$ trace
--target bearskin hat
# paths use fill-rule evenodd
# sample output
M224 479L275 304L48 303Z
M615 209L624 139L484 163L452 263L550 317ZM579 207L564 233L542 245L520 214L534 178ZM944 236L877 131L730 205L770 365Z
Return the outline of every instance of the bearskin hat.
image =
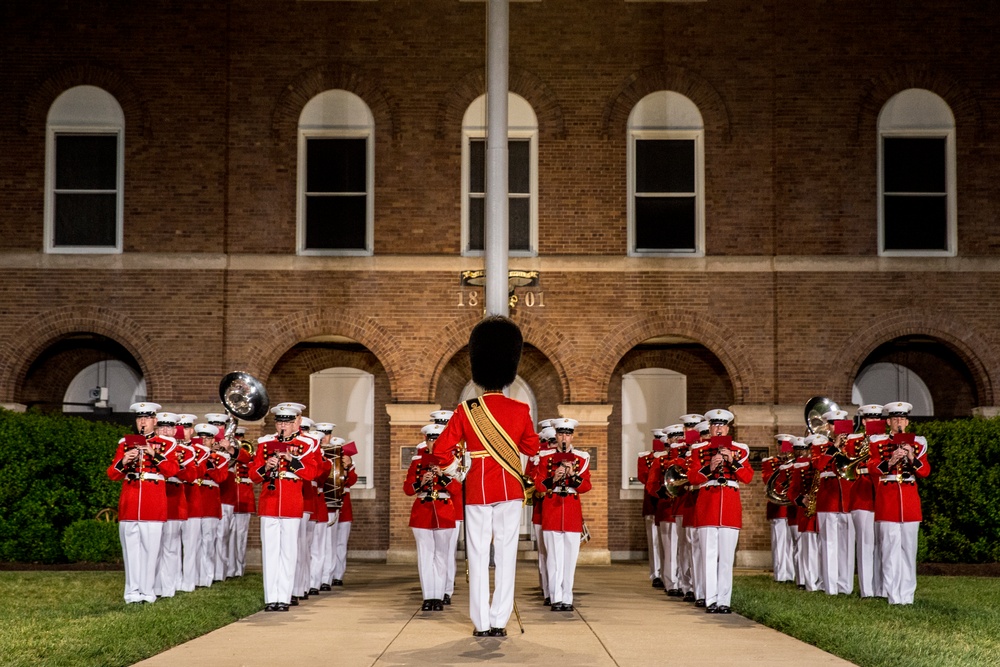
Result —
M498 391L513 383L517 374L523 343L523 338L518 325L508 318L500 316L490 316L478 323L471 332L469 342L469 350L473 381L485 390Z

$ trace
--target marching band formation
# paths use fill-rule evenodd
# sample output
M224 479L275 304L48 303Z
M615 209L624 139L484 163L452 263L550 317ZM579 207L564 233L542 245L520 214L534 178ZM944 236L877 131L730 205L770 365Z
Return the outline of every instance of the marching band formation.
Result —
M351 519L350 488L358 479L351 460L358 448L332 436L334 423L315 423L301 415L304 405L284 402L273 409L277 433L259 438L256 449L244 439L245 429L236 426L228 414L205 414L206 422L195 424L196 415L161 412L158 403L133 403L137 434L122 437L107 475L123 482L119 505L119 530L125 568L125 603L146 603L243 575L250 516L256 512L260 518L264 583L265 611L285 611L302 599L343 584ZM332 479L334 490L329 508L325 486ZM259 503L255 502L254 484L260 485Z

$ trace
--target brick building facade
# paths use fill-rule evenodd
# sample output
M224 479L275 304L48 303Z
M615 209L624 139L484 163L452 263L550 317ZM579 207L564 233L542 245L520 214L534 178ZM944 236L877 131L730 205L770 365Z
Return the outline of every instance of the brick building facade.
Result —
M523 328L527 347L520 375L535 396L539 418L561 415L581 420L577 444L595 452L594 488L583 504L593 538L581 557L596 562L640 555L645 548L637 491L622 480L622 377L638 369L665 368L685 375L688 412L726 406L736 413L740 440L771 451L775 432L802 432L802 405L817 393L849 405L859 373L879 362L906 368L924 382L938 418L994 413L993 379L1000 376L1000 315L990 307L1000 286L997 164L1000 69L992 66L996 13L962 2L795 4L777 1L642 2L623 0L512 2L510 88L535 114L533 248L510 261L511 268L540 271L539 285L521 289L513 317ZM417 443L429 411L455 405L468 381L467 335L481 313L482 289L459 286L460 272L482 267L482 257L463 252L463 117L485 90L485 3L455 0L152 2L124 9L112 2L68 3L53 0L4 6L0 130L0 404L58 406L75 374L99 360L122 360L144 378L147 397L179 411L217 408L217 381L237 367L263 379L274 399L310 402L310 375L329 367L359 368L375 376L372 487L358 494L351 547L355 554L404 559L413 553L399 449ZM299 218L303 111L325 91L348 91L370 110L371 246L357 253L301 253ZM62 94L81 86L102 90L121 106L119 244L108 252L64 252L46 236L59 177L51 178L54 107ZM664 91L684 97L701 114L700 239L688 256L638 252L632 239L630 124L641 101ZM947 242L938 250L895 253L883 246L881 137L888 103L910 90L928 91L951 112ZM740 541L742 563L760 563L769 546L759 477L744 494L745 528Z

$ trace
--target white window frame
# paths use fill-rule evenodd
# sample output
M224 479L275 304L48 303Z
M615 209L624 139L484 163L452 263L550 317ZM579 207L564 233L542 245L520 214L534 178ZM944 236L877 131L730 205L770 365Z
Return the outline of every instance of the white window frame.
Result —
M538 241L538 135L537 120L531 125L515 125L510 122L515 119L508 118L508 140L520 140L527 139L529 143L529 247L528 251L511 249L508 254L513 257L537 257ZM481 103L485 106L485 94L472 103L466 113L462 130L461 209L461 255L469 257L482 257L485 251L469 249L470 236L469 231L469 201L470 197L469 180L471 171L470 160L470 144L472 139L486 139L485 118L481 123L468 121L474 106ZM509 93L509 102L522 103L534 113L527 101L515 93ZM508 198L519 197L519 193L508 193Z
M957 192L955 123L952 116L949 128L942 123L937 127L925 127L916 117L920 115L920 110L913 110L910 117L914 119L887 123L890 127L884 127L883 118L893 110L893 103L902 95L913 91L923 94L933 95L941 106L939 110L947 109L950 116L951 111L946 102L934 93L923 89L908 89L898 93L886 103L879 115L877 137L877 196L878 252L879 256L940 257L953 257L957 255ZM944 250L885 250L884 203L884 176L883 139L888 138L945 138L945 195L947 199L946 212L946 235L948 248Z
M338 94L342 93L351 96L363 104L368 117L368 122L360 124L356 122L317 126L312 124L304 124L300 118L298 132L297 161L296 247L298 256L370 256L374 254L374 158L375 154L374 121L370 110L361 98L348 91L334 90L321 93L311 100L330 93ZM364 249L306 249L306 190L307 140L321 138L344 139L355 139L362 138L366 140L366 228ZM304 115L309 104L303 110Z
M65 91L54 101L49 113L46 129L45 186L44 213L43 218L44 252L54 254L121 254L123 246L124 166L124 114L114 97L102 89L92 86L76 86ZM58 246L54 245L55 217L56 138L60 135L112 135L116 137L117 152L116 159L116 229L114 246ZM52 120L53 114L65 113L68 109L60 109L59 105L65 95L79 92L100 95L105 103L113 102L113 106L107 116L100 118L93 117L88 109L71 108L66 116ZM91 193L100 191L87 190ZM118 118L112 118L116 113Z

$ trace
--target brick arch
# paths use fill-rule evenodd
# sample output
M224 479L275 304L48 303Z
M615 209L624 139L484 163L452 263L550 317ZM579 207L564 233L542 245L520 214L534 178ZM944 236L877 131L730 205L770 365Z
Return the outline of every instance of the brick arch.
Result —
M386 371L392 396L398 395L398 377L407 377L413 370L395 338L372 318L352 318L341 313L328 311L297 314L274 322L255 335L255 341L247 347L241 357L232 361L265 382L281 357L292 347L303 340L324 334L335 334L347 336L366 347L378 360Z
M66 67L53 73L40 83L26 96L21 110L20 127L22 134L27 134L39 128L45 128L49 109L58 96L67 90L76 86L89 85L101 88L113 96L122 108L125 118L126 136L136 136L148 142L152 137L152 125L149 121L149 113L145 102L132 82L119 71L93 63L86 63ZM129 150L128 142L125 149Z
M829 357L829 365L824 374L832 380L833 387L840 387L840 395L851 396L854 381L861 369L864 362L876 348L883 344L903 337L916 335L933 337L956 353L966 366L974 380L978 397L982 405L993 405L996 399L993 388L995 383L989 370L1000 368L1000 359L990 344L982 334L967 322L960 322L946 312L917 312L906 310L887 314L880 317L869 326L855 332L834 356Z
M606 139L624 136L627 130L628 117L637 103L648 94L659 91L672 91L685 95L694 102L703 116L706 133L721 137L726 145L732 141L730 112L724 98L711 83L693 71L674 65L646 67L629 75L612 95L605 106L602 117L602 136Z
M557 139L566 139L566 129L562 108L554 93L541 78L529 71L515 66L510 66L508 90L519 95L529 102L537 116L539 136ZM435 135L437 139L445 139L460 132L463 117L470 104L476 99L487 92L487 84L484 70L478 69L468 73L454 85L441 101L439 105L437 127Z
M762 403L766 394L763 381L751 358L751 348L736 332L706 315L697 315L681 310L659 310L646 313L625 322L610 332L597 344L595 357L586 359L586 368L580 372L588 373L597 393L595 397L606 397L615 368L628 351L650 338L668 334L679 335L692 339L703 345L719 359L728 374L736 404Z
M112 339L124 347L138 363L147 384L147 396L166 398L173 397L173 386L167 371L170 365L153 332L138 322L114 310L96 307L64 307L47 311L22 323L21 331L32 331L32 336L24 336L7 342L0 350L0 399L11 403L24 383L31 365L41 352L58 340L75 333L93 333Z
M571 402L571 390L567 372L562 359L565 355L567 348L563 339L538 317L515 310L511 317L521 329L525 344L533 345L552 365L558 375L564 402ZM470 309L469 311L452 320L438 330L438 340L440 344L436 352L429 352L428 357L439 359L428 382L427 401L433 401L443 372L456 354L468 345L469 334L474 326L482 319L482 315L478 310Z
M859 146L864 138L876 136L878 116L887 101L896 94L909 88L922 88L938 94L950 107L955 117L957 131L961 133L967 128L971 128L974 142L984 142L986 133L979 101L973 92L959 81L938 71L933 71L922 66L909 65L884 72L868 81L863 87L859 98L855 131L851 138L853 145Z
M377 131L385 130L395 143L400 135L395 106L383 89L376 82L376 78L355 67L344 64L323 64L300 72L284 89L275 103L271 117L271 131L274 150L279 153L295 155L295 149L299 118L304 107L313 97L325 91L340 89L356 94L367 104L372 113Z

